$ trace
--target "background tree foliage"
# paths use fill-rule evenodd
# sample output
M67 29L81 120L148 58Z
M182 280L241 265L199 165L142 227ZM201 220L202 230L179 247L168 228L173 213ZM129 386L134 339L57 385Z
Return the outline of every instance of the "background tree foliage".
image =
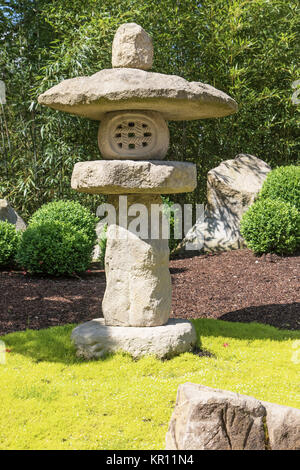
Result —
M73 166L77 161L98 159L97 134L98 123L41 107L37 103L37 95L64 79L94 73L102 69L111 67L111 44L115 31L120 24L133 21L143 26L153 37L155 52L154 71L179 75L187 79L208 83L224 91L236 99L239 105L239 113L225 118L183 122L170 122L171 146L167 158L196 162L198 171L198 187L192 194L178 195L175 199L182 202L205 202L206 173L222 160L232 158L239 152L255 154L273 166L296 162L299 151L299 107L292 103L292 82L299 78L300 8L298 0L204 0L200 2L191 0L145 0L125 0L113 2L109 0L5 0L0 2L0 79L5 81L7 89L7 104L1 107L0 139L0 197L8 198L26 218L43 203L58 198L70 198L79 200L94 209L102 198L74 193L69 186Z

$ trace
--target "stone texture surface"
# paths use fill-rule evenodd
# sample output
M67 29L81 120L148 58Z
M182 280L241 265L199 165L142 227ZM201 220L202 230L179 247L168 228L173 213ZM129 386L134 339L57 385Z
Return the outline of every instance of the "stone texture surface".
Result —
M300 410L298 409L267 402L261 402L267 411L266 421L268 432L270 448L273 450L300 450Z
M153 193L160 194L190 192L194 190L197 184L196 165L186 162L154 161L108 160L99 160L95 161L79 162L75 164L72 176L71 184L72 188L80 192L92 194L115 194L138 193Z
M153 48L152 39L146 31L141 26L134 23L127 23L120 26L115 34L112 46L112 66L117 67L136 68L146 70L151 69L153 61Z
M262 160L254 156L247 154L240 154L235 157L235 159L222 162L218 167L213 169L208 172L207 188L207 196L208 202L207 207L204 213L204 219L197 221L195 225L188 233L183 241L180 245L179 250L184 250L188 243L191 249L200 250L206 252L214 252L241 248L245 246L244 241L240 233L240 221L243 214L254 201L261 188L262 184L271 168Z
M166 439L166 450L265 450L264 424L265 410L259 401L253 398L226 391L214 389L197 384L185 383L178 388L176 405L170 423Z
M300 432L299 427L300 420L299 418L300 410L269 403L261 402L254 398L227 391L215 389L197 384L186 383L178 387L176 406L171 419L166 437L166 450L270 450L283 449L288 450L299 449Z
M98 145L103 158L108 159L155 160L160 160L164 158L167 152L169 144L169 131L166 122L159 112L145 111L141 112L135 111L119 111L106 114L99 127L98 138Z
M166 325L151 328L147 327L143 328L131 327L118 327L106 326L103 319L96 319L78 326L72 331L72 339L77 350L77 355L87 359L96 358L100 358L107 353L122 351L126 352L137 358L147 355L153 355L161 359L175 356L184 352L192 350L196 342L196 334L193 326L189 321L180 319L170 319Z
M225 93L209 85L198 82L188 82L183 78L173 75L169 75L128 68L120 68L116 69L105 69L89 77L80 77L66 80L48 90L37 98L39 103L55 109L101 121L105 113L119 110L148 110L161 112L162 116L167 120L188 120L226 116L237 112L237 103Z
M108 227L107 234L107 242L105 259L106 289L102 304L102 311L107 325L122 326L135 326L139 327L146 326L150 327L164 325L169 319L171 308L171 279L169 269L169 253L168 240L160 238L153 240L149 238L151 227L150 221L151 215L151 204L162 204L160 196L148 196L133 195L127 199L127 205L126 209L134 204L143 204L148 211L145 215L143 227L148 224L147 234L138 234L134 227L129 224L136 218L134 214L128 218L128 229L113 224ZM119 211L119 197L111 198L107 201L115 206L118 215ZM139 235L148 237L142 240ZM158 236L162 235L158 231Z
M3 221L7 221L12 224L16 226L16 230L24 230L26 229L26 225L24 221L10 205L8 201L4 199L0 199L0 220Z

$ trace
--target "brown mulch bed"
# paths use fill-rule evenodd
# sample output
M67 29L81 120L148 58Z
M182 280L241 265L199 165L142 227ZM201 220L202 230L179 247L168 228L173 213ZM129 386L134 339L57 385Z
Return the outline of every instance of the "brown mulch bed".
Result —
M299 256L287 257L273 255L257 258L249 250L239 250L213 255L205 255L171 260L170 265L173 287L173 317L198 318L217 318L228 321L253 322L266 323L280 328L300 330ZM28 328L37 329L69 323L79 323L101 316L101 303L105 287L105 273L94 263L92 268L81 276L70 278L40 278L17 271L0 270L0 335Z

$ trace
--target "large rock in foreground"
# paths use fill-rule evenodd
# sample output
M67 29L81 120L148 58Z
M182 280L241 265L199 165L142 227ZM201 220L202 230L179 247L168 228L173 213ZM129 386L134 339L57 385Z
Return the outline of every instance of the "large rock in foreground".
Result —
M188 383L179 386L177 396L176 406L172 416L166 439L167 450L265 450L264 426L265 410L258 400L231 392L213 389L200 385Z
M292 450L300 450L300 410L269 403L261 402L254 398L227 391L215 389L197 384L185 383L178 388L176 405L170 423L166 439L166 450L275 450L279 449Z
M24 221L10 205L8 201L4 199L0 199L0 220L2 221L6 221L16 226L16 230L24 230L26 229L26 225Z
M267 414L266 419L266 423L268 432L270 448L274 450L300 450L300 410L295 408L289 407L267 402L262 402Z
M235 159L222 162L219 166L213 169L208 172L207 187L207 196L208 202L207 207L204 213L204 220L198 220L194 226L188 233L178 249L183 250L188 244L190 249L201 250L205 252L211 252L224 251L232 249L237 249L245 247L245 243L240 233L240 222L243 214L254 201L257 196L268 173L271 169L265 162L254 156L247 154L240 154L235 157Z
M120 327L106 326L104 319L96 319L78 326L72 331L72 339L77 350L77 355L86 359L98 359L102 357L106 354L120 351L127 352L135 358L139 358L146 355L153 355L160 359L173 357L184 352L191 351L196 343L196 332L191 322L181 319L170 319L166 325L155 327Z

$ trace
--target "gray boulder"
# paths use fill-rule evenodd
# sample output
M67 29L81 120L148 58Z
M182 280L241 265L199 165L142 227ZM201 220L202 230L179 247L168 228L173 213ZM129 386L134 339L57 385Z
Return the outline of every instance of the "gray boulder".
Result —
M166 437L166 450L173 450L296 450L300 449L300 410L269 403L261 402L255 398L228 391L220 390L192 383L185 383L178 388L176 405L171 419Z
M8 201L4 199L0 199L0 220L2 221L6 221L16 226L16 230L24 230L26 229L26 225L24 221L10 205Z
M240 222L243 214L254 201L257 196L268 173L272 169L264 161L254 156L247 154L239 154L232 160L223 161L219 166L209 171L207 181L207 195L208 203L204 213L204 218L197 220L196 223L188 233L177 249L182 252L185 248L209 252L215 252L241 248L245 247L245 243L240 233Z

